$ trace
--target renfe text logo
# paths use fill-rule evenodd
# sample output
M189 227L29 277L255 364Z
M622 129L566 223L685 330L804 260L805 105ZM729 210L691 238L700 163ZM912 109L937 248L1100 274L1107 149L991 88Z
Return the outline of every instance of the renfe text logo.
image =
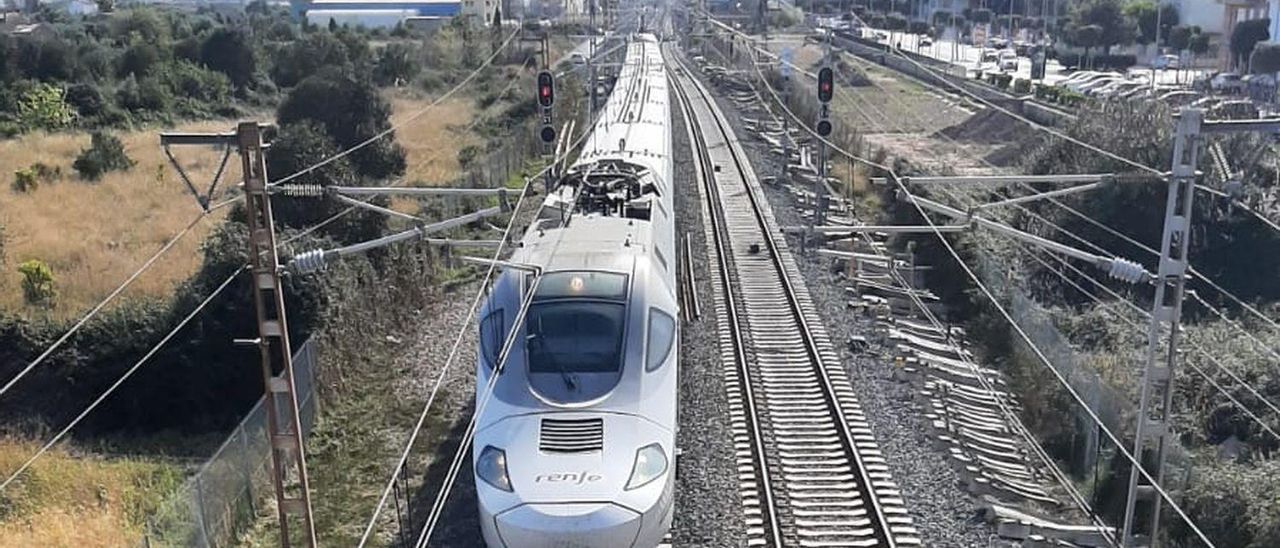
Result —
M601 480L602 476L596 474L592 474L586 471L576 473L569 472L563 473L556 473L539 475L535 477L535 482L540 483L544 482L551 483L571 483L576 485L580 485L584 483L595 482Z

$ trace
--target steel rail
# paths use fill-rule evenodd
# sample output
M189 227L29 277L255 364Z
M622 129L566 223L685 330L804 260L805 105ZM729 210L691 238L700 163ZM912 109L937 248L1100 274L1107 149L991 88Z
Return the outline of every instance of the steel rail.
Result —
M803 375L811 372L817 384L816 394L808 386L808 379L798 382L788 372L785 387L778 371L768 372L763 364L741 364L743 392L748 393L754 380L760 382L767 401L779 397L776 403L798 403L803 400L781 398L797 390L805 397L817 395L825 409L805 419L813 430L797 438L840 450L825 455L844 457L851 466L847 472L840 467L823 469L824 474L815 476L828 480L833 477L848 481L842 483L804 484L790 481L801 474L782 473L794 523L795 545L826 545L819 537L856 537L872 540L878 547L919 544L905 516L890 518L889 513L906 513L882 463L874 470L863 453L873 441L868 428L860 423L856 428L849 420L849 414L861 415L845 378L843 387L833 379L833 368L843 368L823 333L821 343L810 322L812 304L802 297L785 258L790 256L776 238L771 219L764 211L768 206L752 182L754 175L730 127L707 90L682 67L687 83L682 81L681 70L674 70L677 93L689 115L693 110L688 87L705 103L706 115L691 125L699 135L699 154L706 170L715 173L705 136L705 127L714 127L723 139L726 151L740 181L753 227L744 226L747 217L738 217L738 232L750 230L766 247L769 267L752 272L745 270L749 265L728 265L728 257L734 252L729 241L730 225L728 203L713 175L702 180L707 192L723 279L727 284L723 291L730 304L727 313L736 343L742 345L741 315L748 315L745 323L750 324L750 297L740 311L732 299L736 290L749 297L742 285L780 286L783 300L775 303L785 310L756 310L756 320L790 321L798 333L809 371L797 371ZM777 455L766 455L765 461L778 460L780 466L795 465L803 459L791 444L775 442ZM838 499L848 495L831 491L835 485L856 490L866 509L848 510L859 503ZM756 425L757 445L763 450L764 440L754 415L759 409L756 401L747 401L750 417ZM780 415L771 435L799 425L785 421ZM766 348L772 341L762 340L763 352L777 357L779 348ZM772 414L786 415L779 404L776 409L764 408L773 423ZM763 508L776 523L778 519L776 508ZM828 430L820 425L822 420L828 420L836 427ZM881 494L896 499L889 504L881 502ZM736 351L740 356L746 354L746 348L739 347ZM832 438L826 434L834 434L835 445L828 443ZM775 535L774 542L781 546L782 540ZM844 527L838 532L831 527ZM761 474L768 474L767 465ZM745 257L734 258L735 263Z
M728 333L733 337L732 354L739 378L740 395L748 409L754 409L756 396L749 381L749 369L741 319L735 312L738 307L730 278L731 266L728 259L729 247L726 235L719 230L713 230L715 236L711 239L714 246L722 294L727 309ZM753 413L745 413L743 418L750 432L750 459L760 477L756 488L762 513L756 534L765 538L770 546L779 547L783 546L781 529L776 511L777 505L773 494L764 442L763 428ZM684 117L686 130L689 134L690 146L699 151L695 164L696 177L710 193L714 185L714 168L705 147L697 144L703 142L702 129L694 120L695 115L690 101L683 87L679 84L677 71L669 69L671 86ZM717 227L723 224L713 221L721 215L712 203L708 203L709 223ZM668 61L673 53L668 47L666 57ZM749 526L757 525L749 518Z

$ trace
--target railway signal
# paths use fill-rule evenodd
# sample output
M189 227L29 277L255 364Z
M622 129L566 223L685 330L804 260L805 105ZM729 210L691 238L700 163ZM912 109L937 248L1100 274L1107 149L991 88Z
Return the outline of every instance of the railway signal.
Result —
M830 135L832 130L832 126L831 122L827 119L823 119L818 121L815 128L816 132L819 136L826 137Z
M833 86L834 82L833 71L830 67L822 67L818 73L818 100L823 103L829 103L833 96Z
M537 80L538 86L538 101L541 106L545 108L550 108L554 102L554 79L552 74L548 71L543 71L538 74Z

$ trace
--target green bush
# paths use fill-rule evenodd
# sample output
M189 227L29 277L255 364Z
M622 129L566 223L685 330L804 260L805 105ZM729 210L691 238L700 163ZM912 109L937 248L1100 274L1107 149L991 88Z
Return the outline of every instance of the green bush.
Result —
M17 192L29 192L35 190L42 184L56 181L61 178L61 168L57 167L51 167L43 163L37 162L26 168L15 171L15 179L11 187Z
M1019 94L1023 94L1030 93L1032 85L1030 80L1018 79L1013 81L1013 92Z
M93 132L91 139L91 147L83 149L73 164L73 168L84 178L90 180L96 180L109 171L130 169L135 163L126 154L122 143L117 137L103 132Z
M19 123L25 128L29 130L41 129L46 130L54 130L62 128L70 124L73 118L71 108L64 100L65 91L60 87L52 84L37 84L22 94L17 106L17 116Z
M32 259L21 263L18 267L18 272L23 276L22 285L25 301L31 305L52 306L56 296L56 290L54 286L55 279L51 269L43 261Z

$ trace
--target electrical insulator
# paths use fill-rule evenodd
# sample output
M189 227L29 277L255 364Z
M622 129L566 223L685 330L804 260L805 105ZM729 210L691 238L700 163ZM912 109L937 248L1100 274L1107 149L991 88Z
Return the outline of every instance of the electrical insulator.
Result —
M833 79L833 70L828 67L822 67L818 73L818 100L823 103L830 102L833 96L833 89L834 84Z
M274 192L291 197L322 197L325 191L323 186L318 184L300 183L302 184L284 184L272 187Z
M324 250L314 250L305 252L294 257L289 263L288 268L293 272L299 274L308 274L313 272L325 270L328 265L328 256Z
M543 107L551 107L554 102L554 86L553 75L549 72L543 71L538 74L537 80L538 86L538 102Z
M1133 284L1145 281L1151 276L1139 263L1118 257L1110 260L1108 267L1108 274L1113 278Z

